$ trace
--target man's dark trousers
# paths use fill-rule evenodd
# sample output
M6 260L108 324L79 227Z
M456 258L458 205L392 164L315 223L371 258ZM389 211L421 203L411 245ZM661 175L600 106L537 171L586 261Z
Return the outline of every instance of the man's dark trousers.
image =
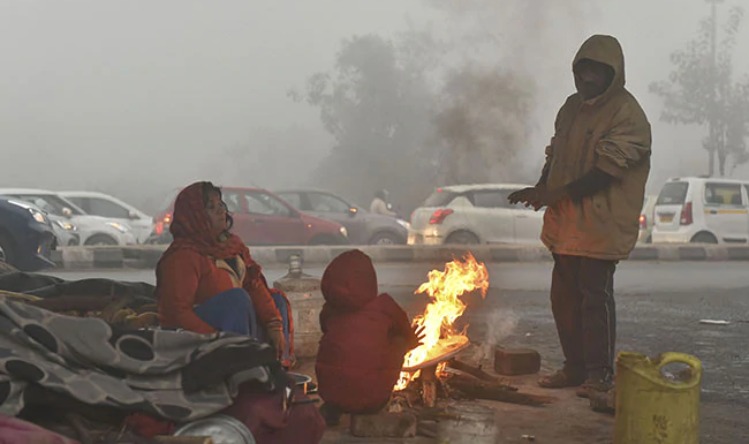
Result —
M618 261L601 260L581 256L561 255L554 254L554 268L552 277L551 294L552 310L565 358L565 371L577 374L589 375L604 371L613 372L616 332L616 319L613 289L613 277Z

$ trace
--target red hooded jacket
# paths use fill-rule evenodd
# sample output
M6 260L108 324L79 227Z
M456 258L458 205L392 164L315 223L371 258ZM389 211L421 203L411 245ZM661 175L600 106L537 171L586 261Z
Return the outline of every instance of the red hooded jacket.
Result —
M370 258L358 249L341 254L334 259L326 269L322 278L321 287L325 302L320 317L321 328L323 333L316 362L316 371L319 393L324 401L351 413L367 413L382 407L389 399L402 367L406 350L392 341L398 335L410 342L416 340L405 311L387 294L378 295L377 277Z

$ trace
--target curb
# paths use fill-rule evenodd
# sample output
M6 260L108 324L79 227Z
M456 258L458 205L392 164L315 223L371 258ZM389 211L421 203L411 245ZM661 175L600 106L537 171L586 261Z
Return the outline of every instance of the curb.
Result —
M278 265L287 265L291 255L301 255L305 264L326 264L342 252L355 248L359 248L371 257L374 263L443 263L464 255L470 249L466 248L439 246L318 246L314 247L251 247L253 258L263 266ZM65 247L53 252L52 259L61 269L92 269L111 268L154 269L166 246L128 246L124 247ZM647 245L637 246L632 252L628 260L637 261L749 261L749 246L698 245L687 244L685 245ZM551 255L544 246L527 246L503 245L501 246L481 246L470 248L477 260L488 263L551 261Z

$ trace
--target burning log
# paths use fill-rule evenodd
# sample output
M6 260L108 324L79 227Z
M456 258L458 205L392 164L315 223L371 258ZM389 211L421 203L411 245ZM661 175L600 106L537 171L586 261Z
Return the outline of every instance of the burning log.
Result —
M437 369L437 365L424 369L421 376L423 395L424 407L434 407L436 403L437 398L438 382L436 373Z
M518 392L516 388L501 384L480 380L471 376L458 375L451 376L447 383L450 387L473 399L483 399L537 407L552 403L556 399L552 397L530 394Z
M447 366L452 369L468 374L478 379L492 383L502 384L502 380L498 377L485 372L481 368L472 366L456 359L452 359L447 362ZM507 385L508 389L516 390L518 389Z

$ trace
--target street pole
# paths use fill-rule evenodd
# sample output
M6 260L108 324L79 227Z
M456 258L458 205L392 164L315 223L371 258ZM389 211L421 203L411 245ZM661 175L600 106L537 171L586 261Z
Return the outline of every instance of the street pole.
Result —
M717 114L718 110L717 101L717 90L718 86L717 71L717 4L724 0L706 0L711 6L711 27L710 42L711 46L710 87L709 132L708 148L709 162L709 167L708 176L712 178L715 168L715 157L718 147L718 135Z

